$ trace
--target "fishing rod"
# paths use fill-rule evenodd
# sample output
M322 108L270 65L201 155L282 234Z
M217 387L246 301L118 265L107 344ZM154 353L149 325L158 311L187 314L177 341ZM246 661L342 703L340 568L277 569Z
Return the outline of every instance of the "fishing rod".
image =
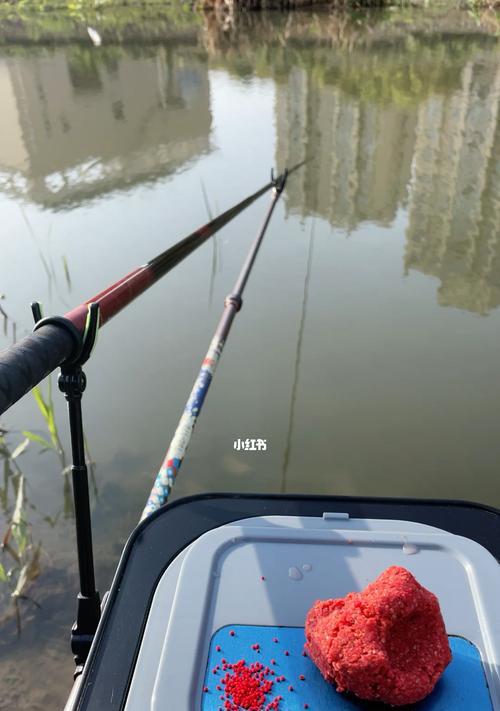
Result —
M85 333L88 326L89 308L92 303L98 305L98 327L103 325L239 214L274 185L276 181L272 180L258 190L216 217L142 266L138 267L99 293L60 317L41 318L41 311L37 306L34 313L38 317L34 332L15 344L0 352L0 415L61 364L76 361L82 352Z
M72 477L80 590L78 594L76 619L71 631L71 647L76 665L74 678L81 673L90 649L100 617L101 602L95 579L89 491L81 401L86 387L86 378L82 368L90 356L97 336L98 329L218 231L276 183L271 175L271 180L258 190L157 256L146 264L135 269L107 288L62 316L43 318L39 302L32 303L32 311L35 322L34 333L0 353L0 415L53 370L61 365L58 385L68 403L72 457ZM276 180L281 184L286 173Z
M275 207L282 193L289 175L303 165L303 161L284 173L273 181L273 196L262 226L249 251L239 275L232 291L225 299L223 312L180 420L156 479L141 517L142 521L167 502L170 493L190 442L192 434L236 314L241 310L243 293Z

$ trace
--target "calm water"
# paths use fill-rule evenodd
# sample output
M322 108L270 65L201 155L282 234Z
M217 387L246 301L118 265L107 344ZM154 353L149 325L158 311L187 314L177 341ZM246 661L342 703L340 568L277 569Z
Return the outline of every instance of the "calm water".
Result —
M29 301L40 298L47 313L63 313L207 220L207 210L222 211L267 180L270 167L313 158L290 182L272 222L176 488L176 497L211 490L324 493L465 498L500 506L498 475L500 456L500 54L497 39L465 16L437 26L425 21L411 33L387 14L371 20L370 31L354 18L302 13L291 17L254 15L223 26L207 19L177 40L93 47L89 44L0 47L0 290L9 319L0 346L30 330ZM106 589L126 537L136 523L227 295L267 204L265 197L104 328L87 372L89 380L84 406L90 451L96 467L93 506L99 589ZM59 458L32 443L18 461L26 477L33 539L42 542L41 575L28 592L43 608L22 602L22 636L17 639L13 617L4 618L0 642L0 709L60 708L71 683L72 659L67 646L76 590L76 567L71 508ZM30 395L2 417L13 449L27 428L47 437L47 429ZM236 452L232 445L235 438L266 437L267 452ZM2 533L14 509L14 493L3 482ZM63 401L54 396L61 440L68 442ZM0 613L9 615L8 596L4 588Z

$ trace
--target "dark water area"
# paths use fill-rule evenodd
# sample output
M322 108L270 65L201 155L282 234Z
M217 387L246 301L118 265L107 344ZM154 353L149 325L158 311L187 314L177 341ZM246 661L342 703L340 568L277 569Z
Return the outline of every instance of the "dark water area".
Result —
M139 40L93 46L88 39L0 45L0 301L1 347L30 330L29 302L42 300L46 313L63 313L170 245L265 182L271 169L310 159L305 168L290 179L249 282L244 304L229 340L175 489L175 497L210 491L299 492L468 499L499 506L500 416L500 53L496 28L461 13L438 18L385 11L369 17L303 12L295 14L193 17L192 24L166 38L135 26ZM83 411L95 480L91 487L97 576L101 592L109 585L123 545L137 522L228 293L267 205L264 197L104 328L90 363ZM77 586L71 494L61 455L34 441L12 462L5 447L0 474L1 536L14 515L20 467L25 483L25 517L34 546L41 542L40 573L26 591L42 608L20 599L22 633L18 637L8 583L0 581L0 710L61 708L71 685L72 663L68 640ZM26 397L1 418L10 454L28 431L50 439L50 433L32 395ZM53 381L54 416L59 440L69 449L65 407ZM236 451L233 441L246 438L266 438L267 451ZM12 562L4 550L0 559L6 570Z

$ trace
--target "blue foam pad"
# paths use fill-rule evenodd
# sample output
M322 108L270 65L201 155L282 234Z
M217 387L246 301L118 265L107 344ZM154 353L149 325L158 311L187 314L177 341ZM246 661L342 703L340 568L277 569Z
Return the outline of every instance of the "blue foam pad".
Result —
M216 689L226 672L219 670L213 671L223 658L232 664L243 658L249 664L258 661L274 670L275 677L285 675L285 682L275 683L266 701L270 701L279 694L283 697L279 709L285 711L303 711L305 702L311 711L354 711L358 709L388 709L385 705L359 701L350 696L337 693L332 685L326 682L310 659L302 654L305 639L303 628L236 625L219 629L212 637L204 684L208 690L202 696L202 711L218 711L224 708L224 703L219 696L224 693ZM462 638L449 636L453 658L431 695L411 708L420 711L488 711L493 709L479 653L475 645ZM253 644L260 644L260 652L251 648ZM277 661L274 666L271 659ZM288 690L291 684L293 691Z

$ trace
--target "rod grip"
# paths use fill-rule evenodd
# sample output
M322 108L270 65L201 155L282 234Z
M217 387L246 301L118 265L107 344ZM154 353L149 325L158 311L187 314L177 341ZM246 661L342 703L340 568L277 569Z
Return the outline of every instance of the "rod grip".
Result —
M56 324L46 324L39 327L36 331L0 352L0 415L36 385L73 353L75 346L74 338L69 331Z

